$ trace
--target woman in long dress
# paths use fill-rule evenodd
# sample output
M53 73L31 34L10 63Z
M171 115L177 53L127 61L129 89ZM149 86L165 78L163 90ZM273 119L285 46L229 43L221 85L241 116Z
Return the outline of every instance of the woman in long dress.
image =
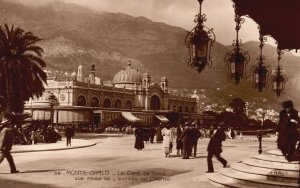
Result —
M165 157L168 157L172 151L173 141L173 133L169 126L165 126L167 127L163 128L161 132L163 137L163 144L162 149L165 154Z
M177 135L176 142L177 155L180 156L182 153L183 148L183 144L181 140L179 139L183 131L183 128L181 123L177 128L176 135Z
M144 132L142 128L141 127L137 127L135 130L135 138L136 136L134 148L136 148L138 150L142 150L144 147Z

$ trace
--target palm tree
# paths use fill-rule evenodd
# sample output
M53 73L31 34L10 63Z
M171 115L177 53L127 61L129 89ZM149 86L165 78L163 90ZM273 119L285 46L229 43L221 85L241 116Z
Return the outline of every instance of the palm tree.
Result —
M30 32L25 32L22 28L11 26L10 29L6 23L2 26L0 26L0 96L3 96L5 100L4 111L7 112L22 113L24 108L24 104L29 98L40 97L43 93L45 89L43 84L46 83L47 76L43 69L46 65L42 58L43 49L35 44L41 40L41 39Z

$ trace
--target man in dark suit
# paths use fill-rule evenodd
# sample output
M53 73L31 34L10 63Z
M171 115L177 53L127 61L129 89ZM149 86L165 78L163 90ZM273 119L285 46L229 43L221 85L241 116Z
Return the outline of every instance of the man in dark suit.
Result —
M212 157L215 156L219 162L223 163L223 167L227 167L227 161L219 155L222 153L222 142L225 141L226 137L226 135L224 129L220 126L218 126L217 131L212 136L209 142L208 147L207 149L208 153L207 159L208 169L207 173L211 173L214 172L213 164L212 161Z
M68 125L65 130L66 142L67 140L66 145L69 146L70 145L71 147L71 138L74 137L74 132L73 128L69 125Z
M296 144L299 139L299 134L297 130L297 128L300 122L300 119L298 115L298 111L294 109L293 102L289 100L282 103L282 107L285 108L280 112L279 116L278 131L279 133L277 141L277 145L278 147L289 162L290 161L292 160L295 152Z
M201 134L196 123L193 122L192 124L191 133L192 137L191 135L191 153L193 149L194 153L194 155L192 156L196 157L197 150L197 146L198 140L201 136Z
M0 131L1 129L0 136L0 163L6 158L10 166L11 172L12 173L17 173L19 172L16 168L13 158L10 152L11 148L12 150L13 141L14 137L10 126L11 126L7 119L5 118L3 118L0 124Z
M183 145L183 155L182 159L189 159L189 157L191 154L191 145L192 133L189 125L187 121L184 126L184 130L181 135L179 139L180 140L182 141Z

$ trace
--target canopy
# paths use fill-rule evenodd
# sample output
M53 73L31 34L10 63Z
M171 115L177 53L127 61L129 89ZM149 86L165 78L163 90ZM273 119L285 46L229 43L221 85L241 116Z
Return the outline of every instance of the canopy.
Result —
M142 120L136 117L130 112L121 112L122 116L127 120L133 122L138 122Z
M57 118L57 113L54 113L53 123L68 123L80 122L85 123L90 121L90 116L89 111L85 110L61 110L58 112L58 116ZM58 122L57 121L58 119Z
M300 39L299 35L300 31L300 0L231 0L235 3L236 9L236 13L241 16L248 16L252 18L260 27L262 35L271 35L276 41L277 39L279 49L300 49Z
M159 119L162 123L166 123L170 121L164 116L162 115L155 115L155 117Z
M50 118L51 112L47 110L34 110L33 112L32 119L35 120L50 120Z

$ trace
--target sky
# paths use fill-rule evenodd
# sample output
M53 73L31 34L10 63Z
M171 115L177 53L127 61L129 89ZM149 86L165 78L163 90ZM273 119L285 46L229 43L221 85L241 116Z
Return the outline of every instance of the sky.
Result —
M14 2L18 1L29 6L42 6L51 1L61 1L67 3L73 3L87 7L97 11L114 12L119 12L128 14L134 16L143 16L153 21L167 23L165 24L181 27L187 30L191 30L196 25L194 22L195 15L199 13L199 5L198 0L9 0ZM216 40L221 43L227 45L231 45L236 35L235 28L233 4L231 0L204 0L202 6L202 12L206 14L207 20L205 24L208 28L213 28L216 35ZM252 40L257 41L259 36L257 27L259 26L250 18L245 17L245 23L243 24L239 34L243 42ZM275 40L268 36L268 41L267 43L275 46Z

